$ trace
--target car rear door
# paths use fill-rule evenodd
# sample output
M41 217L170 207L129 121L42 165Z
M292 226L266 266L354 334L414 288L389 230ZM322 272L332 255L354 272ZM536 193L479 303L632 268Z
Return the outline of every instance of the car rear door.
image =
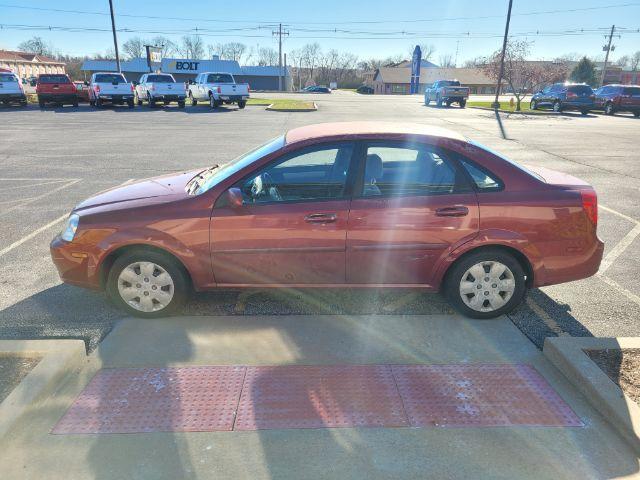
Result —
M211 254L214 275L217 285L333 285L345 283L345 247L350 198L348 182L353 144L348 142L326 144L310 147L287 154L254 171L235 185L242 191L244 201L242 207L216 206L213 211L210 234Z
M640 87L634 87L630 86L628 87L623 87L621 95L620 104L621 109L637 111L640 110Z
M479 227L479 211L476 195L451 153L427 144L384 141L365 143L360 158L360 170L351 205L347 235L347 282L351 284L433 286L435 269L439 261L455 248L475 236Z

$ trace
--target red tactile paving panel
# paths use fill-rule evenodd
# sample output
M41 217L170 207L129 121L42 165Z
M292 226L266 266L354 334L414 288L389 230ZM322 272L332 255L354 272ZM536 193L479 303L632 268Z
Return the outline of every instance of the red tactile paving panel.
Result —
M229 366L205 366L177 368L132 368L108 369L99 371L52 431L56 434L85 433L129 433L167 431L203 431L232 430L235 411L240 394L245 371L245 367Z
M390 367L386 365L342 365L332 366L248 367L243 388L234 430L245 430L297 428L362 427L389 427L408 426L408 424Z
M393 366L392 370L411 426L418 427L436 426L449 427L512 426L583 426L582 422L536 370L527 365L515 365L460 364L456 365L425 365Z

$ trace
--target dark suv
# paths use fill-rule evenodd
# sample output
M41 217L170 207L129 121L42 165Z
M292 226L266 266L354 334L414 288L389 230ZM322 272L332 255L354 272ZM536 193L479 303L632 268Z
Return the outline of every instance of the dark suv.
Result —
M603 110L605 114L610 115L620 111L631 112L636 117L640 117L640 86L636 85L606 85L595 91L595 109L599 110Z
M535 110L541 107L550 107L556 112L561 112L565 110L575 110L579 111L584 115L594 108L594 101L595 97L593 89L589 86L585 84L556 83L533 95L530 105L531 110Z

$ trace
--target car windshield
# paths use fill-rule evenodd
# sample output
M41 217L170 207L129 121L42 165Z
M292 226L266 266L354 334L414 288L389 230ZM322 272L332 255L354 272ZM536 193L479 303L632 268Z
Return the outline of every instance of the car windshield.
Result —
M147 78L147 82L164 83L175 83L175 81L173 77L169 75L149 75Z
M229 74L209 74L207 80L208 83L234 83L234 81L233 77Z
M18 80L16 76L12 74L0 74L0 82L17 82Z
M95 83L105 83L116 84L127 83L126 79L122 75L114 74L101 74L95 76Z
M45 84L49 84L68 83L70 82L67 76L65 75L41 75L38 80L39 83Z
M541 181L545 182L544 178L520 164L497 152L479 143L469 139L469 143L486 151L500 158L505 161L529 175Z
M198 187L195 191L195 195L199 195L209 190L220 182L225 180L231 176L257 160L282 148L285 143L285 136L282 135L266 143L226 164L221 167L205 171L205 174L199 174L191 180L187 186L188 192L193 181L198 181Z

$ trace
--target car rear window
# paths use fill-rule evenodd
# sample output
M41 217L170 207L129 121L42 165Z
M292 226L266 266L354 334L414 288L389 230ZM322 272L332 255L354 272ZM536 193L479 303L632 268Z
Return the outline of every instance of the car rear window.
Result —
M623 90L623 94L626 95L630 95L636 97L636 96L640 96L640 87L625 87Z
M147 82L164 83L175 83L175 81L173 77L169 75L149 75L147 78Z
M536 173L528 169L522 165L495 151L479 143L469 139L469 143L490 153L496 156L517 168L523 172L537 179L538 180L546 183L545 179Z
M234 83L234 81L233 77L229 74L209 74L207 79L207 83Z
M66 83L70 83L70 82L69 78L65 75L40 75L38 79L38 82L44 84L53 84Z
M438 83L442 86L460 86L460 82L458 81L442 81Z
M18 80L16 76L12 74L0 74L0 82L18 82Z
M122 75L112 74L100 74L95 76L95 83L107 83L116 84L127 83L126 79Z
M568 87L568 91L570 91L577 94L589 94L593 93L593 91L591 87L587 85L576 85Z

